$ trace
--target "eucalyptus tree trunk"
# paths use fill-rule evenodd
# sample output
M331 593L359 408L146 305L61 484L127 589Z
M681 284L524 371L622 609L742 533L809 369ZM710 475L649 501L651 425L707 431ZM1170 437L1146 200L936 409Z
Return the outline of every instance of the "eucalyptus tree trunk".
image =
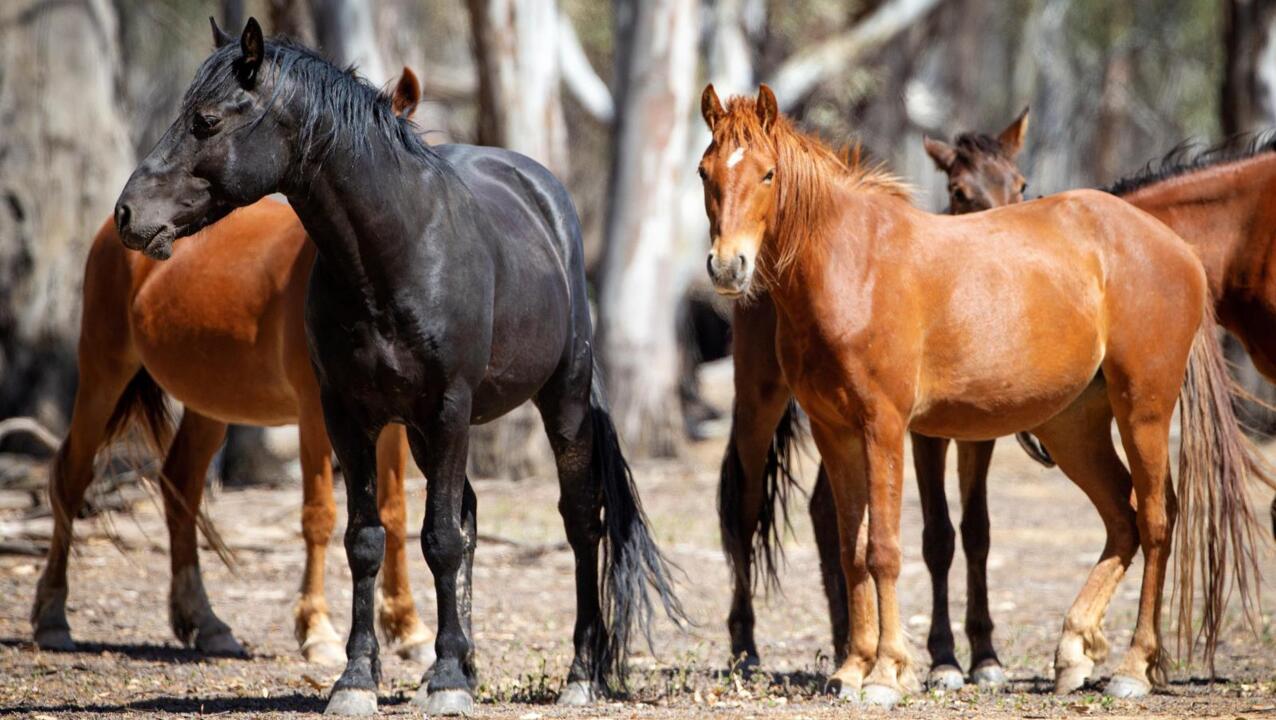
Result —
M379 45L373 13L378 4L362 0L311 0L311 12L318 46L332 62L342 66L354 65L359 73L375 85L383 86L389 78Z
M678 401L679 365L675 317L685 267L680 256L679 208L687 177L695 172L687 163L690 124L697 94L698 0L620 0L615 4L616 108L609 204L601 277L600 344L616 424L631 450L640 455L666 456L678 452L682 432Z
M478 72L478 144L504 147L522 153L543 164L565 182L568 169L567 135L562 104L559 53L559 10L554 0L468 0L475 61ZM554 464L536 409L529 402L504 417L471 430L469 469L473 476L521 478L550 471Z
M33 0L13 0L0 4L0 117L5 119L0 135L0 417L29 413L53 428L65 427L75 384L75 352L79 329L81 286L87 251L98 228L111 213L116 198L134 163L133 149L115 101L121 73L117 15L110 0L85 0L73 3Z

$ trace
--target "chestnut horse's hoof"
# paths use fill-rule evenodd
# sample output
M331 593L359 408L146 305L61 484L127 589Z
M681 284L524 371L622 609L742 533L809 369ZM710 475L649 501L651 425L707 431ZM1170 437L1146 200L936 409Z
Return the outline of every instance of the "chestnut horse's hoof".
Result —
M411 704L424 708L427 717L442 716L469 716L473 714L475 705L472 694L468 690L456 689L447 689L430 692L425 684L419 688Z
M404 641L395 649L395 653L402 659L427 667L433 664L436 658L433 641L423 629L417 637L410 638Z
M327 641L319 641L302 646L302 655L308 663L325 666L345 666L346 658L344 648L340 643Z
M1003 668L996 661L989 661L972 670L971 681L982 689L999 690L1005 687L1008 682L1007 676Z
M368 716L377 714L377 696L374 691L352 688L347 688L338 690L334 690L325 709L324 714L334 716Z
M76 645L72 638L68 626L54 627L39 628L35 631L34 638L35 644L42 650L51 651L70 652L76 650Z
M1076 665L1072 665L1056 671L1055 694L1068 694L1083 688L1089 680L1089 675L1093 668L1093 663L1084 663Z
M602 689L595 683L584 681L574 681L567 684L557 698L556 704L563 706L591 706L603 695Z
M942 691L954 691L959 690L966 684L962 672L958 667L951 665L941 665L931 669L927 678L926 685L928 689Z
M869 684L864 687L861 692L864 704L888 710L894 707L902 698L902 693L897 689L886 685L876 684Z
M1122 675L1114 675L1108 683L1105 689L1105 696L1123 699L1135 699L1147 696L1151 691L1151 685L1145 681Z

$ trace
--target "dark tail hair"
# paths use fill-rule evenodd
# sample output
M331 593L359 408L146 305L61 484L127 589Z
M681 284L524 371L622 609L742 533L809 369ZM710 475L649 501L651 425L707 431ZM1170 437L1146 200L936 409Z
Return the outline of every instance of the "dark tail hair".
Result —
M1177 493L1179 508L1175 592L1178 596L1178 634L1180 647L1186 644L1190 661L1197 642L1203 640L1205 661L1214 674L1214 656L1226 606L1233 584L1240 595L1245 616L1254 627L1261 577L1255 545L1261 531L1247 498L1247 484L1254 479L1276 489L1276 475L1241 429L1233 410L1233 394L1240 391L1231 379L1216 333L1212 311L1203 321L1193 343L1180 396L1181 447ZM1195 586L1198 574L1203 585L1200 629L1193 633Z
M1046 449L1034 435L1030 432L1018 432L1015 437L1021 447L1030 458L1047 468L1052 468L1057 465Z
M132 424L141 427L146 442L157 453L165 452L172 438L174 419L169 409L163 389L156 383L145 368L141 368L132 378L121 395L107 423L105 442L117 440Z
M667 616L680 628L688 619L673 588L671 564L657 547L639 499L632 472L621 450L618 435L609 413L599 372L595 369L591 387L589 413L593 439L591 466L601 479L604 520L602 598L605 619L608 627L607 646L594 654L594 679L603 682L613 691L625 691L630 634L636 627L645 635L649 646L653 645L651 628L654 612L648 588L654 589Z
M789 504L795 490L800 494L801 490L792 470L796 444L803 434L799 415L800 411L795 400L790 399L771 441L763 473L764 500L755 526L752 547L742 548L741 531L742 503L746 481L734 434L730 438L721 469L718 502L720 526L724 547L730 556L732 548L742 549L754 556L752 583L756 586L761 580L767 591L780 589L778 570L784 560L782 541L784 531L791 528L789 517Z

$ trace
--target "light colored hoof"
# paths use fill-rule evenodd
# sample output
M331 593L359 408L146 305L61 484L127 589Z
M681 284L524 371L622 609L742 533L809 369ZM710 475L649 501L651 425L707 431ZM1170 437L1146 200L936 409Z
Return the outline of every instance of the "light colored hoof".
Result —
M1105 695L1115 698L1126 699L1135 699L1147 696L1151 691L1151 685L1144 681L1127 676L1114 675L1108 683L1105 689Z
M894 707L902 698L901 692L893 687L879 684L871 684L865 686L862 691L862 696L864 704L888 710Z
M556 700L556 704L562 706L575 706L580 707L593 705L603 694L602 689L595 683L584 681L574 681L566 685Z
M474 699L469 691L457 689L452 689L429 692L426 685L422 685L418 690L413 699L411 704L424 708L427 717L442 716L471 716L474 711Z
M950 665L942 665L932 669L927 678L927 688L931 690L946 691L954 691L959 690L966 684L960 668Z
M375 692L368 690L348 688L333 691L323 714L334 716L364 716L377 715L377 696Z
M433 664L436 658L433 640L426 639L407 643L397 648L395 652L401 659L428 667Z
M1068 694L1079 690L1085 686L1093 667L1087 664L1068 667L1056 673L1055 694Z
M35 644L42 650L69 652L76 650L76 646L67 627L50 627L36 630L34 637Z
M863 699L861 690L848 684L841 684L836 692L837 701L857 705L861 705Z
M989 662L973 670L971 674L971 681L982 689L999 690L1007 685L1008 679L1004 670L1000 665L993 662Z
M247 657L247 652L235 638L229 628L209 635L200 634L196 639L196 648L204 655L226 657Z
M302 655L308 663L325 666L344 666L346 659L344 648L341 644L334 642L322 641L309 644L302 648Z

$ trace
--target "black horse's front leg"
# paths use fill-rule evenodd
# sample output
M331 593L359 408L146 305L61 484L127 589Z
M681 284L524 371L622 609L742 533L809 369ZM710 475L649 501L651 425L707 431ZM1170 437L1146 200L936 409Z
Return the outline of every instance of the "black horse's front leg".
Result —
M476 499L466 475L470 405L468 398L444 401L445 412L408 431L414 457L428 479L426 514L421 535L422 549L435 581L438 612L437 657L413 700L414 704L424 707L428 716L469 715L474 709L473 692L477 684L470 626L472 562L476 539Z
M353 583L351 628L347 646L347 667L334 686L325 713L331 715L373 715L377 708L377 690L380 679L378 644L374 629L374 598L376 578L383 559L385 536L377 507L375 441L379 428L364 427L324 397L325 418L332 444L341 464L347 490L348 520L344 542Z

